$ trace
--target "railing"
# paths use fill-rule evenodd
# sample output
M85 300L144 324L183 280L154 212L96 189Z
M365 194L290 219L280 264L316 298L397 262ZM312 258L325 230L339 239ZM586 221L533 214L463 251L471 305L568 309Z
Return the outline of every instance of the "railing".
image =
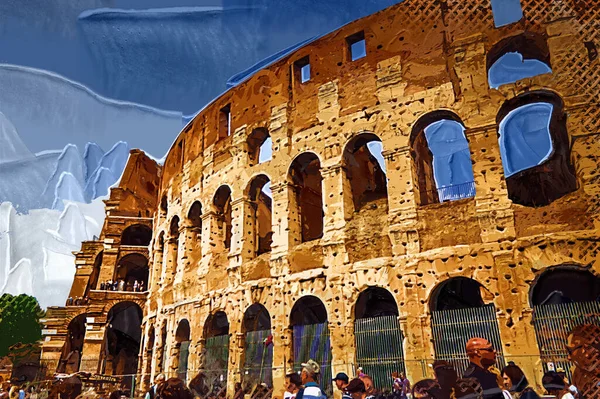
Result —
M321 378L319 382L322 390L329 396L331 396L332 390L332 380L330 336L327 322L319 324L293 326L293 339L294 371L301 371L302 368L301 363L305 362L309 359L312 359L320 365Z
M474 181L460 184L441 187L436 189L437 195L440 203L447 201L451 201L468 198L474 197L476 192L475 183Z

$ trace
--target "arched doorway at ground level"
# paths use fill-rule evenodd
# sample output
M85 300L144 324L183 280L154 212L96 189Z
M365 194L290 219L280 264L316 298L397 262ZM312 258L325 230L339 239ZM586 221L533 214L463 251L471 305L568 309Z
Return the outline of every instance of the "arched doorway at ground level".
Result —
M272 376L273 346L273 342L271 332L271 320L269 312L263 305L255 303L248 308L244 314L243 325L245 336L244 366L242 379L248 393L257 385L265 382L270 389L273 385Z

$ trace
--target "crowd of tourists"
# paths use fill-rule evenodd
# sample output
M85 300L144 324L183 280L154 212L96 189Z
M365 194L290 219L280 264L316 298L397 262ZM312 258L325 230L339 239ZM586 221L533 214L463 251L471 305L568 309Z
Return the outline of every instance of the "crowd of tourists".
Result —
M114 291L144 292L145 285L143 281L134 280L133 282L131 281L126 282L126 281L122 279L114 280L108 280L100 283L100 290Z

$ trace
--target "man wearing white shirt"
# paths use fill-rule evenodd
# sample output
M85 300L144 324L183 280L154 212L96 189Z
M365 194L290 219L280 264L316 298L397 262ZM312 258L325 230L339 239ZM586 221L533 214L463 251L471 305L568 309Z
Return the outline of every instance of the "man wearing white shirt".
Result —
M164 382L165 378L164 374L160 373L162 374L158 374L154 381L155 383L154 385L150 387L149 391L146 394L145 399L154 399L156 395L157 390L160 384Z

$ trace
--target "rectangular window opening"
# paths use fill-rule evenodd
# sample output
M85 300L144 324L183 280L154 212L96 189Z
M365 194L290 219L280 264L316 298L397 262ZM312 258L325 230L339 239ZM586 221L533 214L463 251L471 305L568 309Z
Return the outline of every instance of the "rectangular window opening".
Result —
M523 12L522 7L519 0L491 0L492 11L494 20L495 27L499 27L511 24L520 21L523 17Z
M304 83L310 80L311 76L310 62L309 55L301 59L294 62L294 74L296 75L296 79L302 83Z
M365 38L364 31L360 31L346 38L347 43L349 50L350 60L353 61L366 57L366 42Z
M225 107L221 108L219 118L219 138L227 137L231 135L231 105L227 104Z

